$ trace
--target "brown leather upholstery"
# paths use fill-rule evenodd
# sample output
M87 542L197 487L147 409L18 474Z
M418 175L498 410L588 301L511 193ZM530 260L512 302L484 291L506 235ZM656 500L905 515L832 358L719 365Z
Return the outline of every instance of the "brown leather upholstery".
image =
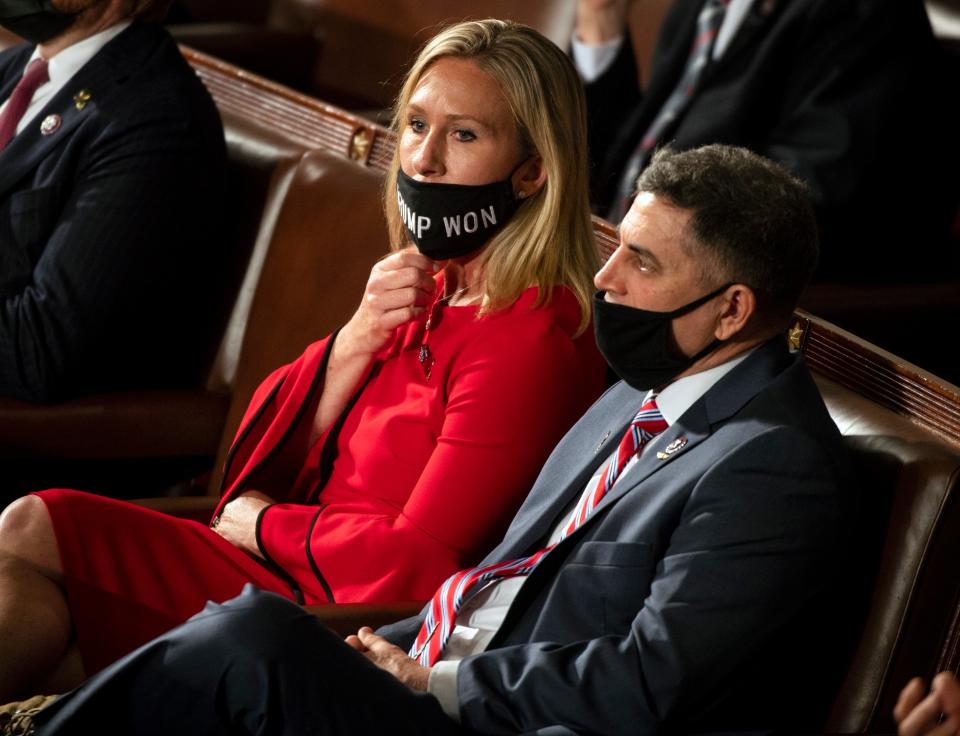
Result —
M889 511L877 578L859 647L826 728L831 732L855 732L893 729L891 713L900 689L914 674L929 678L939 665L960 584L956 562L960 559L960 510L957 506L960 492L960 451L942 444L901 417L842 388L825 378L818 381L832 415L847 436L863 480L868 517L873 506Z
M280 211L248 319L230 409L216 466L218 471L253 390L271 371L298 356L308 344L323 337L350 318L363 292L371 266L390 249L381 209L383 174L324 151L313 151L302 158ZM216 476L210 490L217 491Z
M862 618L852 659L824 729L827 733L886 732L894 730L891 711L901 687L914 675L929 676L950 663L950 627L956 616L960 579L955 562L960 558L960 390L826 322L803 315L793 339L801 343L829 410L852 450L864 494L861 513L868 574L854 585L864 590L868 609Z

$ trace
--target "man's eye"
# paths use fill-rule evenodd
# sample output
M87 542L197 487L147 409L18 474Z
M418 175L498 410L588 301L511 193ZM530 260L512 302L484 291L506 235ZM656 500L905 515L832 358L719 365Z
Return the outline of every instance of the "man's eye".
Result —
M472 131L465 129L457 129L453 132L458 141L463 142L468 142L472 141L476 139L476 135Z

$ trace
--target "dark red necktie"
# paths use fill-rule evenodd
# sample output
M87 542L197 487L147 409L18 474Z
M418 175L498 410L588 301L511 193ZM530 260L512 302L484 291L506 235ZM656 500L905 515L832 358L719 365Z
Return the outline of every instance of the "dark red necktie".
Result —
M0 152L4 149L15 135L18 124L28 108L37 88L49 80L47 61L38 57L29 63L22 77L14 89L3 112L0 116Z
M431 666L436 663L453 630L457 614L468 599L490 581L528 575L553 548L555 543L526 557L463 570L449 577L434 594L428 614L408 654L422 665ZM621 441L616 452L609 460L592 492L582 496L575 513L561 535L561 540L575 531L589 516L616 481L631 458L638 454L649 440L666 429L668 425L657 407L655 396L651 396L642 406Z

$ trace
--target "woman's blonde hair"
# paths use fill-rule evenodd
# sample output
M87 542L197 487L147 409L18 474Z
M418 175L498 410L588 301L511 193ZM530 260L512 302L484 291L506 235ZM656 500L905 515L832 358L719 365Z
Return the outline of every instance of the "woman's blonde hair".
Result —
M543 188L526 200L502 230L492 238L485 250L482 314L511 305L528 286L535 285L540 289L538 304L546 302L554 286L565 285L573 291L582 308L581 332L589 322L593 277L598 265L588 202L586 131L586 107L581 82L569 59L557 46L530 27L508 21L490 19L459 23L440 32L425 45L407 75L394 109L393 128L400 134L405 123L404 112L417 85L430 65L444 56L471 60L498 83L516 123L524 152L541 157L547 176ZM386 179L385 213L395 249L403 246L407 239L396 197L397 172L400 166L398 145Z

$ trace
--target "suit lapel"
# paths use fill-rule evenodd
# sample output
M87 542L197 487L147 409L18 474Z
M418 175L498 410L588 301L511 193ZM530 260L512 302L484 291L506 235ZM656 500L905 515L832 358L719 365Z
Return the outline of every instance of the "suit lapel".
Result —
M648 480L656 473L672 465L675 460L693 449L709 437L714 427L728 420L737 413L792 362L783 339L775 339L762 346L720 380L698 400L643 453L636 462L604 497L578 531L587 528L620 499ZM568 538L580 537L577 533Z
M657 472L668 466L674 459L691 450L710 435L710 424L703 402L698 401L676 422L661 434L649 449L645 449L634 464L602 499L590 517L595 517ZM667 448L672 448L669 453L663 451Z
M640 406L644 395L623 383L612 388L566 437L559 444L545 469L551 471L540 476L527 499L521 507L505 537L505 541L488 555L487 560L491 561L521 556L542 543L559 521L560 516L582 493L587 482L620 440ZM591 417L598 417L606 420L590 422Z
M20 134L16 135L4 151L0 152L0 198L4 195L56 148L67 141L78 125L97 111L99 101L109 96L123 80L122 74L128 69L126 57L132 33L136 29L135 25L125 30L112 40L71 78ZM41 122L53 115L59 116L61 125L53 132L45 136L41 131ZM90 96L80 104L75 98L82 90Z

